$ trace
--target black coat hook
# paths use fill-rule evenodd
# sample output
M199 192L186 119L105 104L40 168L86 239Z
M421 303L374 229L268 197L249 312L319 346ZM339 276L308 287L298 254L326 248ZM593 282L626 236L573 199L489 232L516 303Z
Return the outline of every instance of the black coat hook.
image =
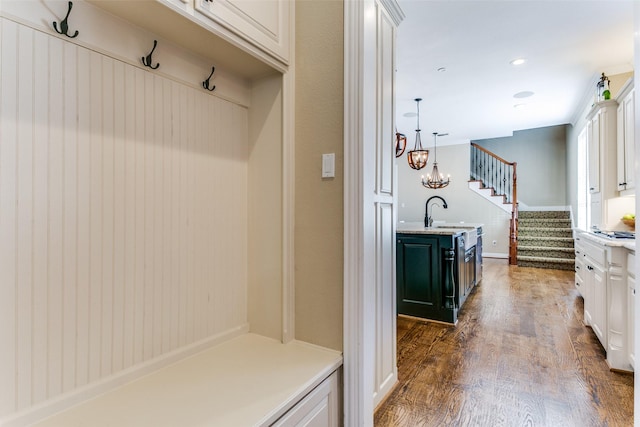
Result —
M215 69L215 67L212 67L211 73L208 78L204 81L202 83L203 87L206 89L210 91L213 91L216 87L215 85L211 86L210 85L210 80L212 77L214 73Z
M158 68L160 64L158 63L154 66L150 65L152 64L152 55L157 45L157 40L154 40L154 44L153 48L149 54L145 57L142 57L142 63L146 66L152 69L156 69Z
M68 3L68 11L65 17L60 23L60 28L59 30L57 24L54 20L53 25L54 29L57 33L62 34L70 38L74 38L78 36L79 32L78 33L77 29L73 35L69 35L68 31L69 31L68 23L67 21L72 9L73 4L70 0Z

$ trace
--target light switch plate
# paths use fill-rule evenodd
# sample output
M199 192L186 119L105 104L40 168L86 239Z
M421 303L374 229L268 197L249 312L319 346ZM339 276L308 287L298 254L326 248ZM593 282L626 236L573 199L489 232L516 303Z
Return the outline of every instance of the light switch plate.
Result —
M335 177L335 153L331 153L327 154L322 154L322 178L330 178Z

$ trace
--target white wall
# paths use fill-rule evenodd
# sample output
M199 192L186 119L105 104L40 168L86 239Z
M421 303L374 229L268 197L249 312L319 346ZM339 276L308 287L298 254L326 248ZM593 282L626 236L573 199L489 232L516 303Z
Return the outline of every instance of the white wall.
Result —
M423 222L425 214L425 204L428 198L434 195L442 196L447 202L448 209L436 206L432 210L432 215L435 221L443 220L449 222L475 222L484 224L484 231L483 252L485 256L507 257L509 244L509 226L510 214L506 213L468 188L470 144L443 146L439 144L437 150L438 165L441 172L446 175L451 174L451 183L443 189L435 190L425 188L421 183L421 175L426 175L432 170L433 152L433 147L429 145L430 155L428 165L420 171L413 170L408 165L405 152L402 157L395 159L398 166L398 220L408 222ZM413 147L414 135L408 135L407 147ZM439 200L435 199L432 203L442 204Z
M98 52L56 36L46 26L50 16L31 15L35 29L0 17L0 118L0 314L0 343L0 421L63 398L97 390L116 377L123 381L131 374L198 348L222 336L247 331L249 157L260 141L250 147L248 106L226 100L201 88L141 67L138 57L128 60ZM252 87L230 76L234 84L227 98L246 99ZM205 62L181 53L177 62L187 61L184 71L188 76ZM272 290L274 281L281 285L281 244L276 242L277 273L267 280ZM79 2L73 10L93 14L107 24L111 18ZM270 210L261 227L281 223L279 211ZM139 39L140 29L119 27L119 35ZM268 319L280 327L281 308L278 304ZM281 181L269 182L259 175L259 186L281 188ZM266 130L282 119L265 113ZM162 62L171 62L171 48L166 45ZM279 106L277 93L271 101ZM47 11L40 2L33 6Z

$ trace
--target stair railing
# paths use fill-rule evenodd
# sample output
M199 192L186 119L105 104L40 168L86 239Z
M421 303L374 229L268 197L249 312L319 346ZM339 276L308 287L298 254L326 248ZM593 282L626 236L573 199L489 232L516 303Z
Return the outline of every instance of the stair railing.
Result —
M509 162L486 149L474 143L471 143L470 174L472 180L481 181L484 187L493 189L494 194L503 196L504 203L512 205L509 235L509 262L512 266L517 264L517 239L518 233L517 224L518 214L517 191L517 162Z

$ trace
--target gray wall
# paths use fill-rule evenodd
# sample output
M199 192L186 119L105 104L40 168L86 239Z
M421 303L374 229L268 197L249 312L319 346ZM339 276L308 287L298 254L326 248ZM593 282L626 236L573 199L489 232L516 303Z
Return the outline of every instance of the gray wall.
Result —
M506 137L473 141L508 161L517 162L518 194L521 209L528 207L563 207L569 204L567 193L567 124L549 127L517 131L510 137Z

